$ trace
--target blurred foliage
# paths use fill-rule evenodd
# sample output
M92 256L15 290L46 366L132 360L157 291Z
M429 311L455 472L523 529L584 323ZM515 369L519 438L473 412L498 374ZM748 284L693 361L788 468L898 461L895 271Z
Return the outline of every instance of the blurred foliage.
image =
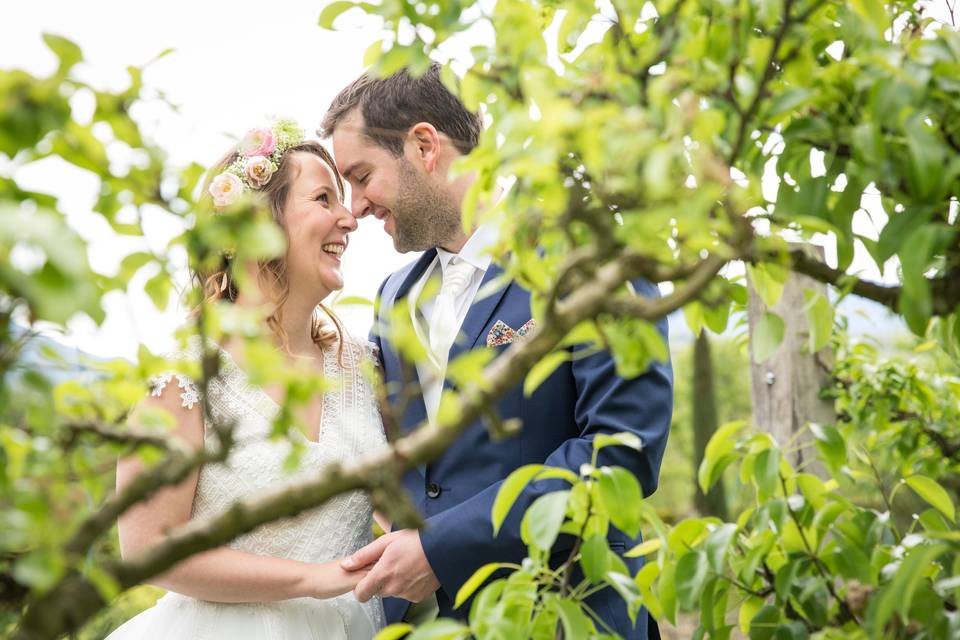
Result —
M642 605L670 620L680 611L699 611L703 637L727 638L735 625L753 637L956 637L958 577L956 356L960 347L960 250L956 241L960 138L960 36L908 2L793 0L437 1L333 2L321 14L323 26L354 6L383 18L384 39L366 53L377 72L424 69L449 40L486 26L494 39L474 47L461 75L447 67L443 79L472 108L483 108L488 124L477 149L457 166L478 175L463 207L468 227L500 178L515 180L505 198L483 214L502 225L498 254L509 275L533 292L533 315L547 328L564 299L613 271L624 275L606 306L557 342L611 346L620 372L634 374L668 351L649 323L636 317L626 275L669 282L692 330L722 332L746 302L743 284L718 268L729 260L745 260L761 295L771 305L792 268L895 308L935 356L936 369L885 359L872 347L840 344L835 394L839 420L812 428L830 478L819 479L787 466L778 443L737 421L742 405L731 412L699 472L705 486L732 472L752 496L734 523L693 518L668 528L621 468L554 472L568 480L569 493L536 501L528 521L529 563L477 596L470 630L444 622L413 632L423 638L479 634L495 617L537 636L554 637L558 623L570 638L591 636L593 624L577 604L592 587L552 590L544 557L558 531L581 532L576 561L595 585L616 589L634 612ZM67 575L80 575L109 602L122 590L106 568L118 557L109 525L83 529L111 491L115 456L135 450L156 467L171 459L162 446L130 444L127 411L167 362L142 348L135 362L100 363L98 378L56 386L30 357L34 330L84 316L102 323L104 295L125 292L137 276L160 310L173 300L178 249L200 267L216 266L224 248L235 248L240 259L277 254L279 234L252 202L215 217L196 199L202 167L173 167L131 114L148 98L141 67L129 67L126 88L106 91L80 79L81 49L59 36L46 36L59 65L47 76L0 69L0 375L0 628L5 631ZM160 248L144 242L111 274L91 270L85 238L70 226L55 194L24 189L15 178L20 169L52 161L97 180L92 211L118 235L143 241L145 213L158 210L181 220L185 231ZM295 404L320 390L256 340L261 319L213 305L183 331L219 340L226 333L248 338L252 376L286 385ZM602 536L611 525L631 532L643 524L649 539L636 553L650 560L638 575L626 575ZM880 270L893 259L901 287L884 289L857 280L852 261L859 246ZM837 268L802 260L788 245L814 239L836 246ZM829 340L833 312L822 298L808 304L814 346ZM453 364L464 383L483 385L482 357ZM760 338L762 352L775 348L783 322L771 315ZM416 338L398 322L397 348L416 357ZM138 426L162 436L170 420L155 415ZM523 604L504 615L505 597L513 593ZM293 423L290 410L282 412L278 437ZM640 446L628 439L597 442L598 446ZM764 179L778 183L776 196L764 195ZM544 366L533 368L528 389L544 376ZM870 233L853 223L856 216L872 221ZM745 399L740 389L729 388L731 401ZM183 366L203 378L198 362ZM878 205L863 209L865 194Z
M76 44L48 33L43 39L60 63L49 76L39 76L17 69L0 69L0 326L0 635L11 633L28 603L42 597L76 571L97 588L103 602L109 602L122 590L108 567L119 559L112 518L96 519L112 494L117 456L137 452L151 468L162 468L177 453L163 441L172 423L168 415L145 412L136 426L128 424L129 410L145 396L150 378L177 365L141 346L135 361L101 361L76 354L42 334L64 330L68 322L85 317L99 325L104 319L103 297L141 287L159 311L167 308L179 295L188 308L200 308L197 293L176 291L175 283L183 281L181 254L189 254L192 266L209 269L220 264L224 249L231 249L238 262L276 255L284 250L284 237L260 202L246 200L214 216L207 201L197 201L203 167L172 167L164 150L146 136L132 115L140 105L165 101L162 95L143 86L143 67L127 67L128 86L116 91L103 90L81 79L82 52ZM270 347L258 340L264 317L221 305L205 305L179 333L181 344L198 333L218 342L228 333L250 343L246 353L254 380L270 379L287 389L287 401L275 424L277 437L283 437L294 423L294 408L325 388L317 375L289 365ZM117 240L132 248L112 274L91 270L88 244L58 199L78 176L96 179L96 195L88 214L108 224ZM93 635L144 605L155 592L147 589L128 593L88 631ZM176 220L182 230L162 246L145 234L144 218L160 213ZM47 167L49 193L22 189L16 176L41 166ZM199 380L206 376L197 362L184 362L179 369Z
M727 638L737 631L751 638L954 638L960 631L957 608L960 537L955 514L960 488L960 421L956 420L957 402L942 403L940 392L960 385L960 365L945 360L932 343L920 343L911 354L888 355L869 343L838 339L834 382L828 392L835 400L837 424L810 425L819 459L829 471L826 479L793 468L769 434L752 432L745 419L725 423L710 442L700 473L704 488L732 473L745 498L733 523L710 517L687 517L669 527L651 507L671 497L691 506L693 496L665 487L665 495L641 502L635 480L624 469L586 467L577 478L567 470L531 465L514 472L502 487L492 515L497 524L524 483L552 477L568 480L571 488L542 496L525 514L530 555L521 565L492 564L480 569L457 597L466 598L497 570L497 578L482 588L471 609L469 624L441 622L421 626L410 638L445 632L444 638L551 637L559 624L568 638L609 637L579 606L586 595L611 587L626 600L633 616L644 605L657 617L676 624L678 615L694 613L700 622L694 637ZM609 525L630 533L643 526L647 540L626 554L647 556L648 564L633 577L604 540ZM550 566L544 551L561 533L578 535L582 541L570 555L586 577L565 589L561 584L568 565ZM598 438L595 447L636 445L632 436ZM674 443L691 439L680 421L671 434ZM728 373L718 380L742 385L743 376ZM398 637L405 627L391 627L379 637ZM724 402L720 394L720 413L744 410ZM747 359L734 343L725 344L738 358ZM675 450L668 455L666 468L680 457Z
M459 166L480 176L467 196L465 226L501 179L514 179L511 190L486 217L501 222L500 254L510 275L533 292L533 314L549 325L559 297L599 277L605 266L642 257L635 273L673 282L691 329L722 332L746 300L738 280L717 276L705 285L690 275L713 258L742 259L767 306L776 302L792 269L896 309L916 336L933 336L948 354L957 351L960 253L956 242L960 95L960 33L926 16L923 4L815 0L596 2L589 0L480 3L452 0L444 2L331 3L320 18L323 27L354 6L384 19L384 41L368 50L368 61L384 76L404 66L418 72L433 59L457 58L467 71L446 76L447 84L488 119L478 148ZM652 561L628 583L607 573L591 581L617 589L633 608L642 602L657 616L673 620L678 611L699 611L702 637L727 638L735 625L753 637L947 637L956 634L956 521L948 486L955 473L951 460L925 457L948 429L957 404L950 384L925 381L921 371L897 365L875 378L879 354L841 353L837 425L811 425L832 478L822 480L787 466L779 443L735 420L719 431L698 476L706 488L732 468L753 497L734 523L692 518L663 533L647 502L640 507L653 537L642 550ZM477 597L469 628L422 627L410 637L499 637L485 626L506 616L519 634L548 637L559 623L569 638L603 635L575 612L578 596L550 586L554 577L538 563L539 546L531 544L531 564L512 573L535 601L533 608L511 612L506 594ZM621 373L635 373L663 350L635 318L602 316L577 336L613 349ZM811 327L811 349L831 341L835 302L812 295L804 310ZM784 334L783 318L767 313L752 339L758 361L775 351ZM908 530L890 508L876 507L910 492L932 505ZM544 497L540 515L553 525L586 519L580 502ZM855 277L857 252L881 272L894 259L900 287L878 286ZM816 236L837 252L835 269L795 249ZM571 495L592 490L612 470L588 470L571 482ZM495 35L465 57L456 53L477 26ZM894 403L913 405L874 415L871 403ZM616 511L596 512L598 532ZM864 484L867 471L886 479L873 487ZM869 451L873 467L857 454Z

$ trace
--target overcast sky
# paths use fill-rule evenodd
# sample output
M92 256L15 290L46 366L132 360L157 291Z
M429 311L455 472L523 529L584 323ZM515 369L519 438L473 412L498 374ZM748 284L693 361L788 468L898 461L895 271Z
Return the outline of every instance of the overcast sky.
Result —
M348 30L330 33L319 28L316 21L325 2L235 0L229 3L184 2L145 3L102 0L92 3L38 0L20 5L0 23L0 68L22 68L41 75L53 71L56 60L43 44L41 33L50 32L66 36L82 46L86 62L77 69L82 78L99 87L122 88L127 84L126 66L146 63L168 47L176 51L149 66L144 76L146 85L162 92L180 108L177 114L157 104L145 105L134 114L147 132L170 153L173 164L184 165L194 160L206 166L217 160L243 132L276 116L291 117L312 133L336 92L362 72L362 52L380 36L379 23L354 12L337 23ZM90 211L98 182L89 175L53 160L15 172L23 186L57 194L72 224L91 242L90 257L95 269L110 272L137 243L118 237ZM107 321L98 331L90 322L72 322L69 341L101 356L132 355L139 341L161 350L172 328L181 321L182 309L159 316L142 293L106 297ZM344 258L345 295L372 297L384 276L416 256L396 254L380 223L369 218L361 223ZM177 231L177 220L157 213L146 220L149 239L156 249ZM353 331L365 335L373 318L370 310L361 306L338 310Z
M156 103L143 105L135 114L147 133L167 150L177 166L196 161L206 166L218 159L243 132L276 116L291 117L312 133L334 95L362 71L362 52L381 35L379 22L354 11L340 19L338 33L319 29L316 21L325 2L235 0L229 3L173 0L163 3L99 0L89 3L47 0L21 3L0 22L0 67L46 74L55 69L55 59L42 42L41 33L50 32L66 36L81 45L86 61L77 71L97 87L120 89L127 85L126 66L143 64L170 47L176 51L149 66L143 78L148 86L163 93L180 108L176 113ZM14 172L23 186L58 195L72 225L88 239L93 268L110 273L125 254L137 247L136 241L118 237L90 211L98 182L84 172L51 159ZM109 317L100 329L83 319L72 323L67 341L100 356L133 355L139 342L159 351L168 343L171 330L183 319L181 308L159 315L141 292L133 291L128 295L110 295L103 301ZM396 254L379 221L363 220L344 258L345 295L372 298L383 277L416 256ZM159 251L177 230L177 219L157 213L145 220L149 242ZM364 306L338 309L351 331L364 336L372 321L372 312ZM863 203L873 217L861 212L856 219L857 231L873 237L885 218L868 196ZM854 266L868 277L881 278L860 251ZM777 183L765 181L764 190L773 198ZM471 34L470 41L490 38L482 32ZM930 3L937 13L946 15L941 3ZM472 41L452 49L466 53ZM835 260L835 251L827 245L827 260ZM884 278L890 280L896 272L888 268ZM81 114L85 106L80 99L75 106Z

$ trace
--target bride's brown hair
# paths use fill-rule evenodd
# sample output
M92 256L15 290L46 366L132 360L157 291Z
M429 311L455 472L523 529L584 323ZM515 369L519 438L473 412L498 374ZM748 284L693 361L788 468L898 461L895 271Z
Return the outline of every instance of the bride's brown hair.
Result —
M344 183L329 152L317 141L305 141L288 148L284 151L276 171L266 185L256 190L269 206L274 221L283 229L284 211L291 185L296 176L295 163L290 161L291 155L298 152L313 154L329 166L335 178L339 201L344 202ZM263 290L273 297L274 310L267 318L268 325L284 346L288 347L288 337L281 323L282 307L289 295L289 284L284 256L258 262L258 283ZM207 302L220 301L235 303L239 294L238 284L231 273L231 256L223 252L218 269L212 271L195 268L192 275L194 282ZM314 311L311 332L312 341L321 349L339 343L338 360L343 353L343 331L342 324L332 310L320 303L319 307L329 319L332 326L328 326L318 314ZM209 170L202 197L208 197L207 188L214 177L227 170L240 156L238 148L234 148Z

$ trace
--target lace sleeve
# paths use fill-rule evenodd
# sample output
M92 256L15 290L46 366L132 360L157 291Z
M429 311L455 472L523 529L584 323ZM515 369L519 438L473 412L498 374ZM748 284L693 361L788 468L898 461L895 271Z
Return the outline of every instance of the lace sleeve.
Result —
M154 397L159 397L167 385L175 378L180 389L181 406L188 409L192 409L195 404L199 402L200 398L199 390L195 383L187 376L180 374L167 373L152 379L150 383L150 394Z

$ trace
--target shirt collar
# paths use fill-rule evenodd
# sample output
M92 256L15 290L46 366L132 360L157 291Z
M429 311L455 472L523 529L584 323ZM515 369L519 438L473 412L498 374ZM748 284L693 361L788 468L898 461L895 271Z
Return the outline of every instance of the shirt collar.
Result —
M453 253L438 247L437 254L440 261L441 268L444 272L453 258L457 256L472 265L481 273L485 273L493 260L490 251L494 246L497 239L497 226L489 222L480 225L471 235L458 253Z

